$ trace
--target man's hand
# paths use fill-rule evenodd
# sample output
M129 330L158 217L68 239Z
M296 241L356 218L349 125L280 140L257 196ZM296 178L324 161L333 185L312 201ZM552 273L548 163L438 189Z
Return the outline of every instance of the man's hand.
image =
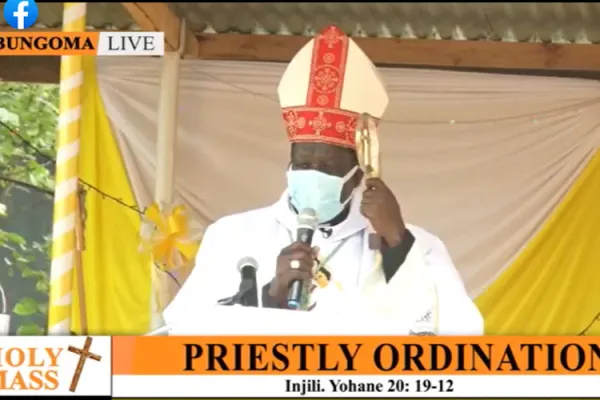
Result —
M269 295L279 301L284 301L287 296L290 284L295 280L310 281L313 276L313 268L314 260L318 251L316 247L312 248L307 244L300 242L295 242L290 245L282 249L277 259L276 270L276 276L271 282L269 290ZM298 265L297 269L292 268L292 261L296 260Z
M363 194L360 211L370 222L376 233L385 240L386 244L391 247L395 247L401 243L406 229L399 205L394 195L387 185L380 178L369 178L365 181L366 189Z

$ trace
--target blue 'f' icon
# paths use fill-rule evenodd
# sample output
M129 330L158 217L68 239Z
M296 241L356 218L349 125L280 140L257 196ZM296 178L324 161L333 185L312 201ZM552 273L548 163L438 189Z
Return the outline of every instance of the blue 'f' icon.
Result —
M35 0L8 0L4 6L4 17L9 26L21 30L31 27L36 22L38 15L38 8Z

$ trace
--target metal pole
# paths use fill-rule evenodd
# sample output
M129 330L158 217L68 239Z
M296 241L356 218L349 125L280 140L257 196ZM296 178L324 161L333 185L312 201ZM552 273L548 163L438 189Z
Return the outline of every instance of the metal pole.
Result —
M176 141L178 101L180 55L177 51L164 54L163 59L159 99L159 115L156 156L157 162L156 167L155 200L161 209L172 206L174 181L174 156ZM163 325L160 294L160 273L156 268L152 268L152 286L153 290L152 303L152 316L151 329L155 329Z
M81 100L81 89L83 82L82 56L62 56L60 76L60 106L59 129L57 142L56 183L54 201L51 275L48 323L48 334L69 334L71 330L71 320L73 285L73 274L75 269L79 278L83 283L83 273L81 263L81 256L77 237L81 235L81 224L78 185L78 162L80 138ZM63 24L63 32L84 32L86 27L86 3L64 3ZM81 327L82 331L87 331L87 323L85 313L85 293L81 289L78 294L80 299Z

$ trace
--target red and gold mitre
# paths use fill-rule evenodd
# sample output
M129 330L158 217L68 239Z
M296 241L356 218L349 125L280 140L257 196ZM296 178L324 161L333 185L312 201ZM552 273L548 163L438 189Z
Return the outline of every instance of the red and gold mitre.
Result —
M283 75L277 89L285 125L290 142L321 142L356 149L355 134L357 121L362 113L367 113L378 120L383 116L389 101L383 82L374 65L353 40L348 37L336 26L329 26L310 41L294 56Z

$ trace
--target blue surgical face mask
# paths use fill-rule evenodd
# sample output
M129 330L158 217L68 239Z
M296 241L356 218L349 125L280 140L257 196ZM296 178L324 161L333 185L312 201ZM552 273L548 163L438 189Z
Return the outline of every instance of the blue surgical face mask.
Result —
M287 174L288 190L291 203L298 212L308 208L313 209L317 214L319 223L324 223L331 220L341 213L345 206L351 200L352 194L342 203L340 200L343 187L348 180L351 179L359 167L356 166L343 177L339 177L323 173L316 170L288 170Z

